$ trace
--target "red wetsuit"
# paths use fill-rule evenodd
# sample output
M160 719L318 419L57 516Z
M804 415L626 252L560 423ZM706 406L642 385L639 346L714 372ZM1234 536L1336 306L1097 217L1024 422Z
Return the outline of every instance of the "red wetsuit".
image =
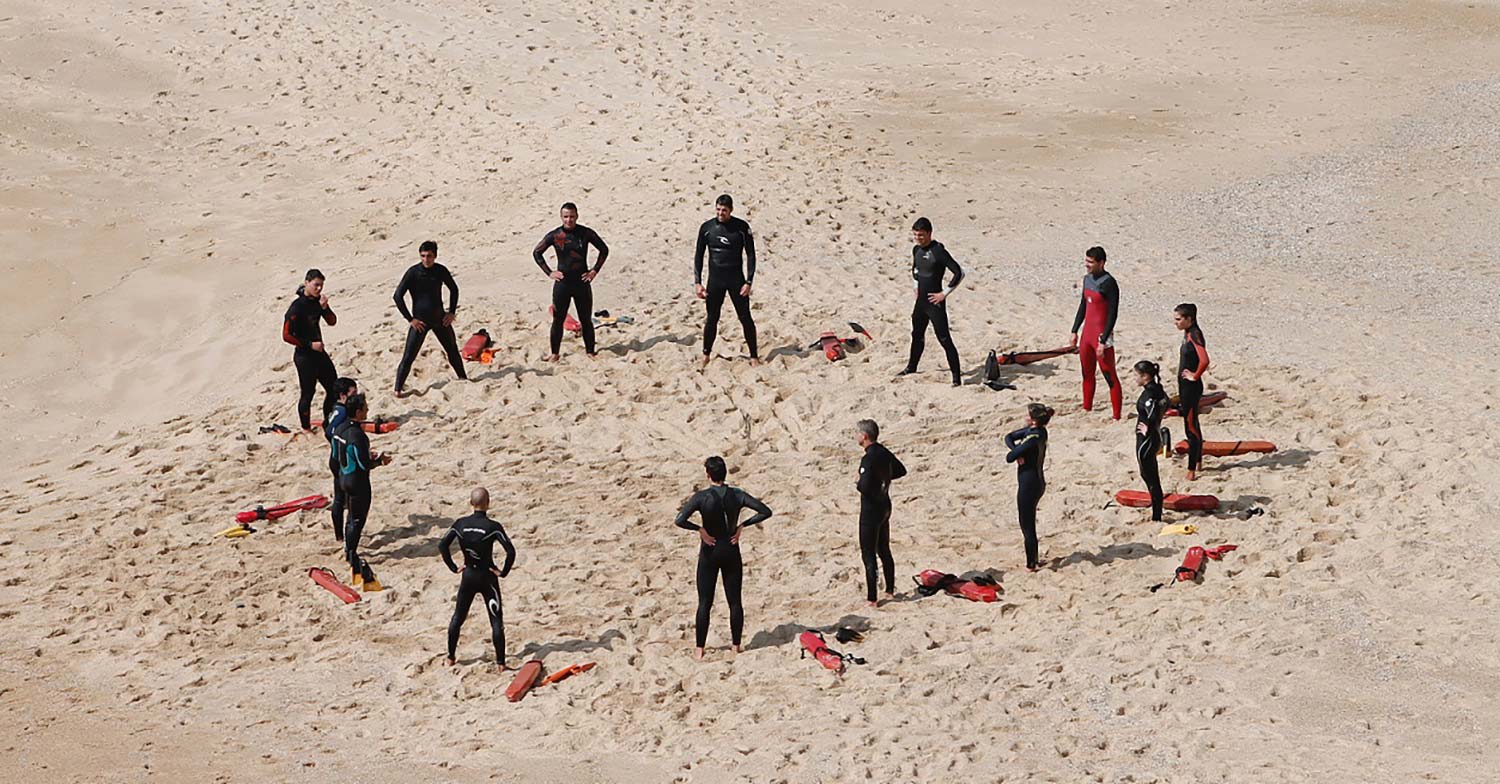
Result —
M1109 386L1113 418L1118 420L1121 416L1123 391L1115 369L1115 353L1112 341L1112 335L1118 313L1119 291L1116 281L1107 271L1101 271L1084 275L1082 294L1072 330L1077 336L1082 375L1083 406L1085 410L1092 410L1096 379L1095 374L1096 364L1103 373Z

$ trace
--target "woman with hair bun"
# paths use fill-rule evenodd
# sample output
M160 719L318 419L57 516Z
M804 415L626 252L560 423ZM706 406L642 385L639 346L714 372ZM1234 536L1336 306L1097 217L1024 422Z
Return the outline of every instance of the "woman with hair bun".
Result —
M1164 496L1159 475L1157 456L1162 447L1160 425L1169 401L1159 379L1160 366L1144 359L1134 365L1138 383L1143 389L1137 402L1136 455L1141 476L1147 487L1151 500L1153 521L1161 521Z
M1055 412L1053 408L1033 402L1027 409L1027 425L1006 435L1004 441L1009 450L1005 462L1017 464L1018 489L1017 502L1020 526L1024 537L1028 571L1035 572L1040 569L1039 546L1036 530L1036 509L1045 491L1044 467L1048 440L1046 426Z

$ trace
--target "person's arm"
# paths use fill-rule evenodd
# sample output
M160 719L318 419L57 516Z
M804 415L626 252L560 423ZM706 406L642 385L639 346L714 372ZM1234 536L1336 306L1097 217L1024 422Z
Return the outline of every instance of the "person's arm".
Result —
M876 480L873 463L870 453L866 451L860 462L857 489L863 496L874 492Z
M410 282L412 270L409 269L403 276L394 294L393 298L399 312L405 321L409 322L413 320L413 317L407 306L405 301L406 295L410 287Z
M504 565L501 567L499 577L503 578L507 576L511 569L514 563L516 555L516 551L511 541L500 524L496 523L497 529L496 538L503 548L506 554Z
M746 285L753 285L756 267L756 255L753 232L747 222L743 224L744 244L746 259Z
M1198 359L1198 367L1193 373L1192 380L1196 381L1200 380L1209 367L1210 361L1205 345L1192 334L1192 330L1188 330L1188 341L1194 346Z
M450 550L451 546L458 536L456 528L450 528L441 540L439 544L440 553L444 562L451 572L456 573L460 570L452 558Z
M694 494L682 508L675 519L675 525L686 530L698 531L700 526L691 522L689 519L693 513L697 511L698 495Z
M947 252L945 247L941 247L942 260L945 268L953 274L948 286L944 290L945 297L953 292L960 284L964 277L963 270L955 259Z
M759 524L772 516L772 510L761 501L741 490L739 494L742 507L750 509L757 513L744 522L740 523L740 527L744 527Z
M704 227L700 226L697 241L694 259L694 273L695 285L702 285L702 274L705 252L707 248L707 233Z
M323 305L320 314L324 321L330 326L336 325L337 321L337 317L330 307Z
M1006 457L1006 462L1011 463L1023 458L1030 457L1040 443L1040 436L1035 433L1029 433L1017 441L1011 448ZM1008 435L1006 444L1010 445L1011 439Z
M1071 333L1076 336L1079 332L1085 318L1087 301L1086 295L1081 292L1078 306L1073 324L1071 329Z
M1119 289L1117 283L1111 275L1100 288L1101 293L1105 298L1107 306L1107 318L1099 337L1099 343L1108 343L1112 338L1112 334L1117 318L1119 306Z
M446 312L449 315L455 315L458 307L459 299L459 289L450 271L444 266L442 283L449 290L449 306Z
M533 251L533 257L535 262L544 273L550 277L552 273L552 270L544 258L544 252L552 243L552 239L553 233L549 231L535 247Z
M609 249L607 245L596 232L591 229L589 231L589 242L597 249L598 253L595 264L592 269L593 273L596 275L601 271L609 255Z
M283 341L297 347L306 347L306 343L299 334L300 330L295 327L296 323L295 304L289 308L284 316L282 335Z
M360 423L356 423L352 430L352 435L356 449L356 459L358 467L366 471L372 470L378 463L371 457L368 437L364 432Z
M907 469L895 455L891 453L891 480L899 479L907 475Z

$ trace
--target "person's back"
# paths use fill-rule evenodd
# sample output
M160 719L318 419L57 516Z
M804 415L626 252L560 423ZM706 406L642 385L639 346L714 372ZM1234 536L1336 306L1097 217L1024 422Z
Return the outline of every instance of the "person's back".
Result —
M450 554L450 545L456 542L464 557L464 569L495 570L505 577L514 559L514 547L500 523L489 518L485 512L477 511L467 516L456 520L441 543L441 552L446 563L453 572L459 571ZM503 568L496 565L493 556L493 548L498 542L507 553L506 563Z
M490 621L493 645L498 667L505 670L505 638L499 579L508 575L515 561L516 551L500 523L488 517L487 513L490 503L488 491L482 487L471 491L470 503L474 511L470 515L457 519L439 542L439 554L450 571L461 575L447 637L448 664L456 664L456 649L462 628L475 596L482 598ZM458 543L466 563L461 571L451 556L451 546ZM494 563L493 548L498 542L506 553L504 565L498 566Z
M889 487L891 482L906 476L906 469L890 450L880 443L876 442L869 445L862 460L857 488L864 498L889 503Z

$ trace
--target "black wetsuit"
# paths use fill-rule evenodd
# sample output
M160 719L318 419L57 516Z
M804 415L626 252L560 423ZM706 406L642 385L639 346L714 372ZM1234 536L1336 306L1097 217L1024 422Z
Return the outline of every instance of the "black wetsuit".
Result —
M715 541L713 546L700 542L696 579L698 602L695 622L696 646L702 648L706 643L709 618L718 576L722 574L725 594L729 605L732 643L737 646L741 641L744 617L741 596L743 565L739 546L729 541L738 527L758 524L771 517L772 511L762 502L740 489L721 484L712 486L693 495L678 514L675 523L678 527L695 531L701 527L688 521L694 512L699 514L702 526ZM757 513L742 523L737 522L744 507Z
M333 530L336 541L344 541L345 513L347 501L340 479L341 472L338 452L333 446L333 433L348 417L347 410L343 403L338 403L326 419L323 426L325 437L330 444L329 467L333 480L333 494L330 508Z
M344 532L345 558L353 572L365 572L363 560L358 556L358 546L367 518L371 504L372 494L369 474L377 464L370 456L369 440L360 423L351 419L345 419L332 434L332 448L337 456L339 465L339 479L347 504L347 519Z
M1145 386L1136 404L1137 423L1136 442L1136 455L1141 476L1151 496L1153 522L1162 520L1164 494L1162 488L1159 475L1157 456L1162 446L1160 432L1161 422L1169 401L1163 387L1153 380Z
M478 511L456 521L440 542L440 553L451 572L460 572L450 553L451 544L458 542L463 553L465 562L456 598L455 610L448 628L448 658L454 660L461 630L476 594L481 595L488 613L497 663L505 666L505 645L501 596L498 579L507 576L515 560L515 549L501 525L482 512ZM493 558L493 546L497 541L506 552L504 567L497 567Z
M885 446L874 442L867 447L860 463L857 487L860 497L859 540L861 555L866 574L867 600L873 602L877 599L877 559L883 568L887 593L895 593L895 567L890 545L890 520L892 509L889 488L891 481L904 477L908 470Z
M596 232L582 225L576 225L572 231L560 226L546 234L533 250L533 257L538 266L549 276L553 273L543 255L547 247L555 248L558 269L565 277L559 281L554 281L552 298L553 318L549 336L551 353L559 354L566 317L570 303L575 307L580 324L586 352L591 355L595 353L595 334L593 319L591 283L583 278L588 271L598 274L608 257L609 249ZM598 249L598 256L591 271L586 258L590 244Z
M1197 471L1201 465L1204 440L1199 415L1199 404L1204 391L1204 384L1201 377L1196 381L1183 378L1181 373L1189 371L1197 375L1207 369L1208 359L1205 339L1200 328L1196 324L1184 332L1184 339L1180 346L1180 361L1178 373L1179 413L1183 420L1184 430L1188 444L1188 470Z
M909 359L905 373L916 373L925 345L925 336L929 322L934 333L945 352L954 384L961 383L959 356L950 332L946 302L934 304L928 300L928 295L944 291L943 278L946 271L953 274L949 287L956 287L964 277L962 269L941 243L934 240L926 246L913 246L912 275L916 283L916 298L912 314L912 335Z
M750 307L750 298L739 293L744 285L752 285L756 267L756 258L753 232L746 221L733 217L722 223L716 217L702 223L698 232L694 263L695 283L703 286L703 269L705 250L708 256L708 274L706 288L707 318L704 331L703 354L710 355L717 335L721 308L726 295L731 299L741 324L750 356L758 359L757 334Z
M294 345L294 363L299 377L300 393L297 410L301 427L305 430L311 428L310 419L311 402L319 384L324 389L323 416L327 420L336 402L335 391L337 372L326 351L313 350L312 343L322 343L321 320L332 326L338 319L331 309L323 308L317 298L306 296L300 286L296 297L285 314L282 333L284 341Z
M1043 427L1025 427L1007 434L1004 441L1009 451L1006 457L1007 463L1025 459L1017 468L1018 484L1017 504L1019 515L1019 522L1025 541L1027 568L1032 569L1039 568L1039 545L1036 530L1036 508L1045 491L1044 467L1047 447L1047 430Z
M406 321L421 320L427 328L423 331L409 325L403 356L398 366L395 383L396 391L402 391L414 360L429 331L436 336L458 378L465 379L466 373L453 328L443 323L445 316L455 314L458 306L459 290L449 270L443 264L435 263L429 268L418 262L407 270L394 293L394 300L398 310ZM445 310L442 304L442 290L445 286L449 292L449 306ZM409 311L405 299L409 292L413 303Z

